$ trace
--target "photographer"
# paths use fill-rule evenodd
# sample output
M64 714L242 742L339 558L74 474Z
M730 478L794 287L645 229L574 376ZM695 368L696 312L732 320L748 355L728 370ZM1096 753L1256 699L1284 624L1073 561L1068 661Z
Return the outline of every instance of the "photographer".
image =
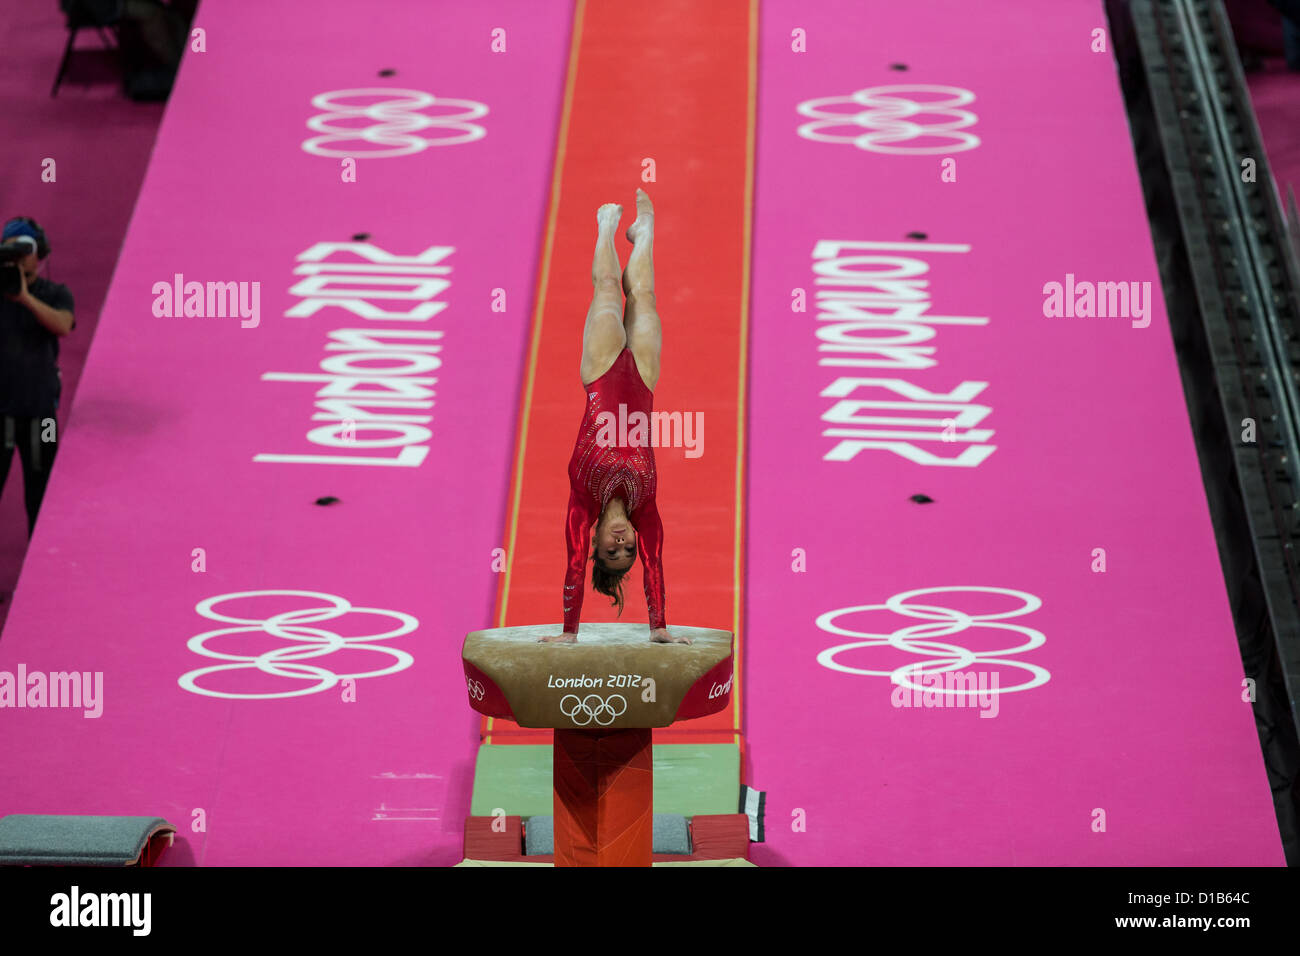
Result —
M30 217L17 217L5 222L0 240L0 493L10 470L15 445L21 458L30 538L49 477L57 446L55 414L61 393L61 381L57 363L59 338L74 329L73 298L67 287L37 275L50 250L44 231Z

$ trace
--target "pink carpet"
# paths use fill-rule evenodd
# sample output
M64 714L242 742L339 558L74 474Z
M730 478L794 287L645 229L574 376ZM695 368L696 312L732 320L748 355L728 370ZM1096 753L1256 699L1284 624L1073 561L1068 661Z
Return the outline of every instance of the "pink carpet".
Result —
M445 864L458 862L477 733L457 661L460 641L491 614L523 352L531 309L569 39L568 4L517 2L432 15L420 0L384 3L355 30L356 5L330 0L303 17L299 4L206 4L195 23L220 41L185 59L130 228L0 649L0 671L102 673L102 715L84 718L82 708L7 709L0 745L0 811L163 815L181 825L185 842L163 859L170 864ZM161 292L180 273L185 281L246 283L259 283L259 318L158 316ZM492 29L506 29L507 53L491 52Z
M762 7L749 443L746 738L751 749L753 785L767 792L767 843L754 849L754 862L808 865L1282 865L1282 853L1251 709L1241 698L1242 671L1168 328L1114 63L1089 51L1086 37L1103 20L1100 3L929 0L868 7L773 0ZM1150 318L1045 317L1046 283L1150 282ZM808 53L791 53L791 24L807 31Z
M64 438L70 423L69 413L89 348L163 112L163 104L131 102L122 95L118 67L94 31L81 31L68 72L56 98L49 96L67 36L57 2L12 5L0 20L0 42L6 52L0 71L0 164L6 172L4 203L0 221L15 215L30 215L45 227L53 249L42 274L69 287L75 299L76 329L59 341L63 394L57 420ZM0 500L0 629L11 606L10 601L28 545L20 461L15 457ZM42 182L41 174L45 158L55 159L56 182Z

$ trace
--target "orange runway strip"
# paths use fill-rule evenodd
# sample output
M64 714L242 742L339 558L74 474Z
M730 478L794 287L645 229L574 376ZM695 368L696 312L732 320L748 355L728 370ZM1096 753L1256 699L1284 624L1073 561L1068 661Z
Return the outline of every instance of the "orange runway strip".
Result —
M682 0L657 4L651 17L641 8L613 0L578 0L551 202L542 254L530 351L520 404L518 452L505 529L508 566L498 592L496 627L554 622L559 633L566 554L562 528L568 496L567 463L586 403L579 373L583 325L592 290L590 274L599 204L619 201L625 208L617 246L624 264L632 246L622 236L635 215L635 189L644 187L656 205L656 295L663 328L662 366L653 407L703 417L703 456L689 459L682 448L656 448L659 510L663 520L666 619L673 624L727 629L736 632L736 674L730 707L717 714L654 732L655 743L741 743L743 439L757 13L754 0L700 4ZM582 622L647 621L639 560L624 581L625 611L619 619L607 599L591 590L589 561ZM484 718L482 730L486 743L551 743L551 731L523 729L508 720ZM655 182L641 180L646 159L654 162Z

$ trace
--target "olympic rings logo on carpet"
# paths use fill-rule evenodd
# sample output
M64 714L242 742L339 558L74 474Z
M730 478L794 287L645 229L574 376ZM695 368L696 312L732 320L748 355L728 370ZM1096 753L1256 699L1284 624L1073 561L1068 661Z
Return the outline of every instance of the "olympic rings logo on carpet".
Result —
M180 687L198 695L230 699L267 699L303 696L329 690L342 680L386 676L406 669L415 661L411 654L399 649L370 643L408 634L418 628L418 619L404 612L353 606L345 599L328 593L300 590L253 590L219 595L200 602L194 610L208 619L243 625L210 630L189 638L188 649L205 657L237 662L194 669L179 678ZM270 693L241 693L215 690L199 686L198 679L216 672L250 670L299 681L315 680L315 686ZM325 601L329 606L285 611L263 619L225 615L212 610L217 603L247 598L282 596ZM336 674L325 668L300 661L322 657L342 649L380 652L393 658L391 665L366 672ZM332 620L349 613L379 615L396 619L398 626L383 633L344 637L330 630L306 625ZM236 654L211 649L206 644L214 638L249 634L264 635L295 643L271 648L256 654Z
M958 108L975 100L973 92L957 87L920 84L868 87L845 96L824 97L801 102L797 108L798 113L814 120L798 127L798 134L807 139L825 142L850 143L862 150L890 154L944 154L971 149L979 145L979 137L961 130L976 123L978 118L974 113ZM904 145L909 141L937 138L953 141L930 146ZM913 121L917 116L949 116L950 121L929 124ZM903 94L950 94L947 98L920 101ZM851 112L821 107L852 106ZM838 134L832 130L848 130Z
M576 726L585 726L593 721L600 726L607 726L627 711L628 703L622 695L614 694L605 699L595 694L580 698L576 695L569 694L561 698L559 707L562 714L572 720ZM618 709L614 708L617 700Z
M888 677L891 683L917 690L954 696L1023 691L1041 686L1050 679L1050 673L1038 665L1006 659L1005 655L1031 651L1043 645L1047 638L1039 631L1022 625L996 622L1032 613L1041 607L1042 600L1028 592L994 587L972 586L943 586L917 589L892 596L885 603L841 608L824 613L816 619L817 626L828 633L865 639L828 648L817 655L817 662L827 668L849 674ZM1028 672L1030 678L1023 683L1006 687L980 688L949 688L913 683L911 677L960 671L978 665L1015 668ZM999 613L975 614L928 603L908 603L912 598L945 592L981 592L1011 596L1023 602L1021 607ZM871 647L891 647L932 659L905 664L893 670L875 670L852 667L836 660L842 652ZM873 610L885 610L924 621L886 634L856 631L838 626L834 622L838 616ZM1020 644L991 650L973 651L959 645L933 640L966 631L973 628L1015 632L1027 638Z
M446 146L475 141L487 135L485 128L470 121L489 114L488 106L477 101L438 97L424 91L388 88L363 88L322 93L312 98L312 106L329 112L308 119L306 124L312 131L323 134L304 141L302 150L318 156L341 157L385 158L414 154L432 146ZM428 115L420 111L434 105L463 107L464 112ZM440 131L459 130L457 134L427 138L419 134L430 127ZM342 103L338 100L387 97L379 101L361 104ZM347 125L362 119L371 120L370 125ZM350 148L331 148L328 144L348 143Z
M484 700L485 692L483 685L475 679L467 678L467 689L472 700L479 701Z

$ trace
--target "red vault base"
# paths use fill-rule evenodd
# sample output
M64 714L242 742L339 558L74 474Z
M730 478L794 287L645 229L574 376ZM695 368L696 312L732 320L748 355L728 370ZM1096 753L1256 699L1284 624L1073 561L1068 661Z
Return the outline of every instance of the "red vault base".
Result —
M605 731L558 729L554 731L553 760L554 811L554 866L650 866L652 862L653 823L652 729L632 728Z

